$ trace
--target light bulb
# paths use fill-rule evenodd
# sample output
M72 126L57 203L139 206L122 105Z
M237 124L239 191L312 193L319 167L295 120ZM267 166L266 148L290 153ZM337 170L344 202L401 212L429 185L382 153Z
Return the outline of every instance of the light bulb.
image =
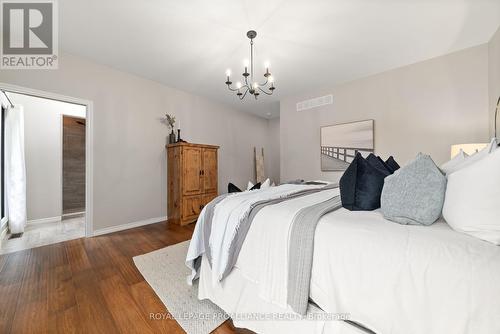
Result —
M267 60L264 64L264 68L267 70L268 70L270 66L270 62L268 61Z
M258 88L258 83L255 82L253 85L253 88L256 89Z
M249 66L249 60L248 59L244 59L243 62L244 66L247 67Z
M272 76L270 76L268 80L269 80L270 83L274 83L274 77Z
M226 71L226 75L228 78L231 74L231 71L232 70L228 69Z
M242 86L241 82L237 82L236 85L237 89L240 89Z

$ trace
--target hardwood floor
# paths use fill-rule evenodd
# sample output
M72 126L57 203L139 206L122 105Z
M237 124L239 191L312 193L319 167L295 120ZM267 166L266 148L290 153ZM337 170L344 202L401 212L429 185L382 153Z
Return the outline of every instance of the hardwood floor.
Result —
M181 333L185 333L175 320L166 319L154 320L149 317L150 313L165 312L166 308L141 275L132 261L132 257L190 239L194 228L194 224L182 227L164 222L106 235L90 238L82 238L0 256L0 333ZM227 321L212 333L218 334L239 333L251 333L250 331L234 328L231 322Z

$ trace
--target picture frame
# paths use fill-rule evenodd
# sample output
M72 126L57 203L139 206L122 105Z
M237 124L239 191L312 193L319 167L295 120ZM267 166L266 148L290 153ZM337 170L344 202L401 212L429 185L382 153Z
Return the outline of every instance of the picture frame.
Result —
M374 119L358 121L330 125L320 127L320 159L321 171L325 172L332 171L345 171L358 152L365 157L374 152Z

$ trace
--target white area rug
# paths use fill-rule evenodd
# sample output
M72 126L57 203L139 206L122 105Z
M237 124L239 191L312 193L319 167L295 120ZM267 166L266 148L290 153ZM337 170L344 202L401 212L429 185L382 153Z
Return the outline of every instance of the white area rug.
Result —
M190 273L190 270L185 266L185 262L189 241L186 241L181 243L142 255L133 258L135 264L145 279L157 294L168 310L168 311L188 334L208 334L221 325L225 320L224 311L208 300L199 301L197 296L198 292L198 281L192 286L188 286L186 278Z

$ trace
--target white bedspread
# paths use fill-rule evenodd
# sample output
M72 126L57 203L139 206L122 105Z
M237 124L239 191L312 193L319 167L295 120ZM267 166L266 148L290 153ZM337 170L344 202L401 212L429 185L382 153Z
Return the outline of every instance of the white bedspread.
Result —
M350 212L344 209L323 216L316 229L310 297L325 311L331 313L349 313L351 318L377 333L386 334L423 334L462 333L483 334L500 333L500 247L491 244L454 231L442 221L428 227L399 225L385 220L379 212ZM263 208L255 218L242 248L236 265L244 277L256 283L260 298L280 306L286 307L287 249L291 217L308 201L315 201L326 195L326 191Z
M277 187L272 187L262 190L243 192L228 196L215 207L210 236L209 241L212 259L212 266L213 282L220 281L228 263L230 245L235 237L240 223L243 218L250 210L255 203L266 200L278 199L303 190L319 188L324 187L324 185L304 185L287 184ZM205 214L205 209L203 209L198 219L188 251L186 259L186 265L192 269L192 273L188 279L188 283L192 283L192 280L196 278L196 272L194 269L194 261L206 252L204 238L203 229Z

